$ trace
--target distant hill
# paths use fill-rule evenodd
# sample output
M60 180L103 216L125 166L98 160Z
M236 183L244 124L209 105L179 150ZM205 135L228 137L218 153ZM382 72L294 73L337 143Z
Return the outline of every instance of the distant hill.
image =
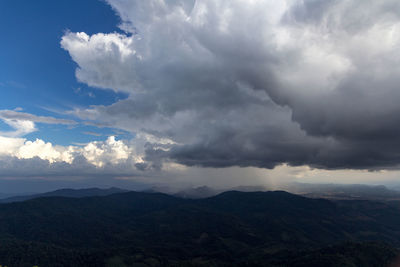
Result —
M44 197L16 203L0 204L0 264L11 266L225 266L384 266L396 257L400 243L400 208L383 202L363 201L334 201L307 198L281 191L248 193L235 191L230 191L205 199L183 199L159 193L131 192L83 198L59 197Z
M28 195L10 197L2 199L0 199L0 203L4 203L19 202L37 198L44 197L67 197L76 198L96 196L105 196L113 194L120 193L128 192L128 190L125 190L113 187L114 188L102 189L97 188L77 189L61 189L54 191L44 193Z
M217 189L212 188L205 186L200 186L202 187L187 188L183 190L181 190L176 193L171 194L171 195L183 198L193 199L197 199L206 198L212 197L224 192L230 191L251 192L256 192L267 191L266 187L260 186L241 186L230 188L229 190ZM157 192L156 189L155 192Z
M390 189L383 185L344 184L320 184L296 183L283 184L279 186L280 190L284 190L296 194L312 198L321 198L335 200L374 200L385 201L400 200L400 191ZM160 192L183 198L192 199L198 199L211 197L227 191L254 192L263 192L272 190L264 186L245 186L235 187L228 189L216 189L205 186L199 186L201 187L186 188L176 192L173 189L165 187L160 188L156 187L150 189L144 192Z
M380 185L374 185L352 184L317 184L297 183L294 183L283 186L284 189L291 192L309 197L316 198L338 199L359 200L400 200L400 191L388 189L386 186Z
M8 198L13 196L17 194L0 193L0 199Z
M217 195L222 192L221 190L217 190L206 186L200 186L202 187L189 188L178 192L171 195L178 197L192 199L197 199L211 197Z

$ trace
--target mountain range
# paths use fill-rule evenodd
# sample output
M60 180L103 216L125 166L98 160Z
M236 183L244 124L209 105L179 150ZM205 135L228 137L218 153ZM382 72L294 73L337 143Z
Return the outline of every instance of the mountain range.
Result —
M400 200L400 191L396 190L390 189L383 185L344 184L320 184L298 183L289 183L280 185L279 189L292 193L312 198L321 198L335 200L377 200L381 201L394 200ZM18 202L41 197L48 197L52 196L69 197L77 198L93 196L104 196L117 193L129 192L129 190L113 187L104 189L97 188L75 189L61 189L49 192L41 193L35 193L15 195L0 193L0 203L5 203ZM242 186L225 189L217 189L206 186L190 187L180 190L176 190L166 187L153 187L141 192L154 193L163 193L181 198L190 199L198 199L212 197L227 191L255 192L262 191L270 191L273 189L265 186Z
M214 266L384 266L396 258L400 244L400 208L397 202L382 202L362 200L331 200L307 198L282 191L262 192L247 192L229 191L210 198L196 199L185 199L159 193L130 192L88 197L41 197L25 201L0 204L0 264L10 266Z
M314 198L322 198L336 200L384 200L400 200L400 191L398 190L390 189L383 185L346 184L321 184L301 183L293 182L295 183L281 184L278 189L296 194ZM200 186L202 187L186 188L175 193L171 193L168 190L164 191L161 187L158 191L156 187L152 192L166 192L178 197L196 199L214 196L226 191L240 191L244 192L267 191L274 189L267 186L241 186L223 190L224 189L216 189L205 186Z
M0 203L4 203L19 202L37 198L44 197L66 197L77 198L95 196L105 196L118 193L128 192L128 190L124 190L119 188L112 187L107 189L94 188L80 189L61 189L49 192L44 193L34 194L23 195L17 196L7 197L0 199Z

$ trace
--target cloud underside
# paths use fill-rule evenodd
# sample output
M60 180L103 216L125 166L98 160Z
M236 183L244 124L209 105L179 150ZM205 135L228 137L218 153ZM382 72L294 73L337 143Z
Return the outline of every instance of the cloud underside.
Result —
M92 35L69 32L62 37L61 45L78 65L76 76L78 80L93 87L127 93L129 97L108 106L95 106L85 109L77 109L72 112L81 119L98 121L134 133L148 134L168 143L147 143L144 159L157 165L167 160L190 166L221 167L233 166L271 168L280 164L305 165L325 169L371 169L396 168L400 161L400 122L399 57L398 48L400 44L400 3L395 0L376 1L334 0L279 1L265 0L196 0L157 0L141 1L107 0L122 20L120 27L127 33L100 33Z

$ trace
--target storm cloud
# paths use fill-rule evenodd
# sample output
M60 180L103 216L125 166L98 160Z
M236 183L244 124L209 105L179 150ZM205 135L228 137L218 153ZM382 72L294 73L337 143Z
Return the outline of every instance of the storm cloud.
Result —
M79 81L97 88L127 93L128 97L108 106L94 106L85 109L77 108L70 112L82 119L98 122L136 134L148 136L144 159L156 166L166 162L176 162L187 166L224 167L234 166L271 168L283 164L294 166L306 165L323 169L373 169L396 168L400 162L400 104L400 74L398 49L400 44L400 2L393 0L374 1L336 0L306 0L302 1L244 0L153 0L143 1L107 0L120 17L122 33L98 33L91 36L83 32L68 32L62 37L61 45L78 65L76 76Z

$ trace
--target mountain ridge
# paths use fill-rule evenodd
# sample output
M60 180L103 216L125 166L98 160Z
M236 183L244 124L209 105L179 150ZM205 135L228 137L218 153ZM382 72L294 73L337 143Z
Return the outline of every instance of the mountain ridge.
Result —
M20 258L28 264L43 266L63 266L63 258L73 258L74 266L102 266L114 258L123 262L120 266L129 266L154 260L159 263L153 266L183 264L194 267L200 258L203 263L224 266L230 262L234 265L253 264L264 262L266 266L294 266L288 259L301 258L305 255L315 255L305 261L311 264L314 256L323 253L341 255L338 259L354 262L352 256L339 251L358 247L363 261L372 255L386 261L395 257L400 246L400 209L383 202L365 201L334 201L308 198L283 191L255 192L229 191L206 199L185 199L161 193L131 192L81 198L59 197L43 197L20 202L0 204L0 237L5 245L0 248L0 264L17 265L8 255L15 255L16 251L27 249L33 253L44 245L51 255L59 255L58 263L46 263L50 256L43 255L39 258ZM329 250L323 249L332 245L337 246ZM82 258L94 259L89 263ZM371 254L370 250L376 251L377 255ZM371 245L367 242L379 242Z
M15 196L2 199L0 199L0 203L20 202L32 199L43 197L66 197L77 198L95 196L104 196L112 194L128 192L130 190L126 190L115 187L112 187L104 189L93 187L94 188L74 189L68 188L64 188L48 192L28 195Z

